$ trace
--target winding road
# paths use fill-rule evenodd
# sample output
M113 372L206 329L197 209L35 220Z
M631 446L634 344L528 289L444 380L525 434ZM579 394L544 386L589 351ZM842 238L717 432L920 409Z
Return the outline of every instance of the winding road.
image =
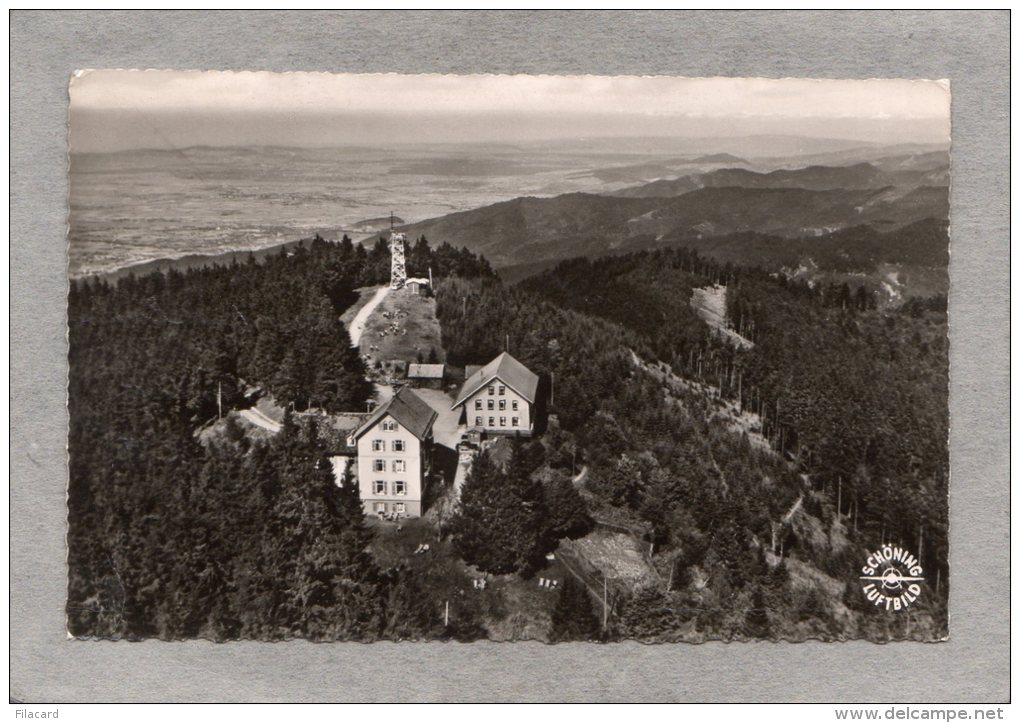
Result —
M390 289L384 286L379 288L371 298L355 315L349 327L349 334L351 341L353 347L359 346L360 339L365 329L368 320L372 313L383 300Z

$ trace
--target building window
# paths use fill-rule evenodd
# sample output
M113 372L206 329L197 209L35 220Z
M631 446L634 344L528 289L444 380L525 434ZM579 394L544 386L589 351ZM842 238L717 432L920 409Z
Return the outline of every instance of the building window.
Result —
M512 410L514 411L518 411L518 401L516 400L512 400Z
M490 395L494 395L495 391L495 387L494 385L488 387L488 394Z
M477 399L475 400L475 404L474 406L475 410L481 410L482 408L482 401L481 399Z
M499 388L499 392L498 392L500 396L505 395L506 388L504 385L500 385Z
M516 417L512 417L512 426L514 427L518 427L519 425L519 417L514 416Z
M394 494L399 495L406 495L406 482L401 480L394 482Z
M383 421L381 426L384 431L394 431L397 429L397 425L395 421L391 419L388 419Z
M386 503L382 502L376 502L375 507L376 513L381 515L386 513Z
M494 400L490 399L487 403L487 409L492 411L495 407L494 406Z
M385 448L383 440L372 440L372 451L383 451Z
M506 408L506 400L499 400L499 410L503 412Z
M402 460L394 460L392 466L393 472L406 472L406 461Z
M499 419L499 426L504 427L506 426L506 417L501 416Z
M386 482L382 480L376 480L373 485L374 493L378 495L386 494Z
M394 512L398 514L404 514L406 510L405 504L401 502L396 502L398 503L394 503Z
M494 419L493 417L489 417L488 420L488 426L492 427L495 426Z
M373 461L373 471L380 472L384 472L386 467L385 460L377 459Z
M476 416L475 419L475 426L482 426L483 424L483 418L480 416Z
M405 442L402 440L394 440L392 445L393 451L398 452L403 452L405 449Z

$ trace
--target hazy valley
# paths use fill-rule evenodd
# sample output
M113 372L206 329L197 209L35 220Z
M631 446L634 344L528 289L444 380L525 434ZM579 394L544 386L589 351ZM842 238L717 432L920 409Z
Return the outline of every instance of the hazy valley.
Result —
M741 140L735 153L723 152L734 139L697 139L660 143L598 141L522 146L413 146L313 149L267 147L154 150L72 155L69 227L69 269L72 276L105 273L146 262L271 248L318 234L331 240L345 233L360 242L389 227L389 214L412 235L420 234L485 253L496 267L543 267L573 255L598 255L750 231L787 237L814 236L864 223L883 233L928 218L948 218L948 154L925 147L848 147L847 142L771 138Z

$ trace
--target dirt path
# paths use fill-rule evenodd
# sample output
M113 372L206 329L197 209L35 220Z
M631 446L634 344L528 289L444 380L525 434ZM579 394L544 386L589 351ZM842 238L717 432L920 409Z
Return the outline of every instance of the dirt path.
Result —
M239 411L240 416L257 426L273 433L277 433L282 429L282 425L276 422L255 408L244 409Z
M389 291L389 287L380 287L368 301L368 302L357 311L349 326L349 335L351 339L352 346L358 347L360 342L361 337L366 327L367 321L373 312L384 299Z
M795 513L799 510L802 504L803 500L803 494L800 494L795 502L783 517L782 520L782 524L788 524L792 518Z

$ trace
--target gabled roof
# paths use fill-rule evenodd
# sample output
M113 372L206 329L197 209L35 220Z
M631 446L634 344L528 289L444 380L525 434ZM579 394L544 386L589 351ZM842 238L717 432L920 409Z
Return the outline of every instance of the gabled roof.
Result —
M444 375L445 368L445 364L426 364L410 363L408 366L407 376L410 378L419 378L442 379Z
M458 396L452 408L459 406L481 388L497 378L531 403L535 403L539 377L505 351L504 352L474 373L467 379Z
M393 397L374 411L364 423L354 433L355 439L359 438L387 415L391 417L420 440L425 440L438 414L409 387L404 387Z

